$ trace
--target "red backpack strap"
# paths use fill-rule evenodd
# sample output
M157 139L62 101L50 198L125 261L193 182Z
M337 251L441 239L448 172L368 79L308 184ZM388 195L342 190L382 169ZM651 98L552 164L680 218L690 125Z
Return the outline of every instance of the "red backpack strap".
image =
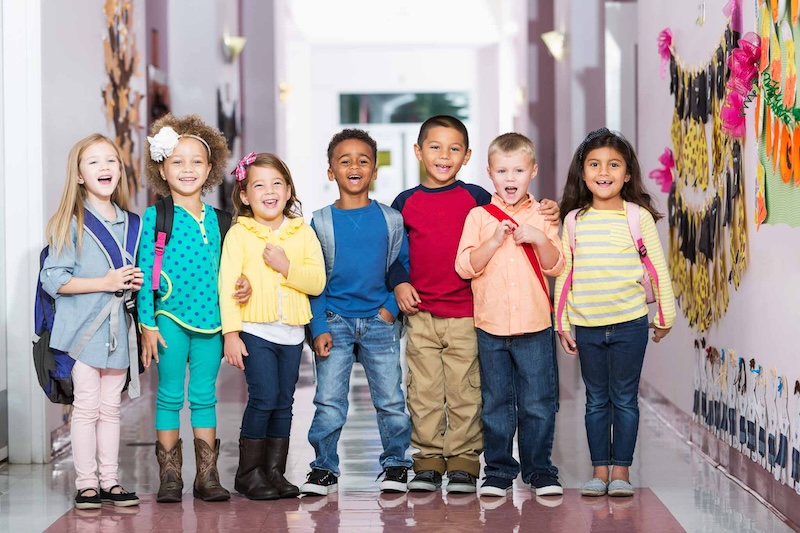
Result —
M637 204L630 202L626 202L626 217L628 224L630 233L645 269L642 279L642 285L645 289L646 297L648 303L656 301L657 305L659 325L665 326L665 322L661 303L660 286L657 272L651 260L648 255L646 247L643 241L640 222L640 211L641 207ZM655 291L652 284L655 283Z
M579 209L574 209L567 214L564 220L563 231L568 231L568 237L572 259L570 271L568 273L563 286L556 315L557 329L559 334L563 333L562 317L566 306L569 292L571 288L574 269L574 252L576 244L576 220Z
M530 243L525 243L522 247L541 285L549 303L551 314L553 311L553 306L549 294L547 284L545 280L538 260L535 254L533 247ZM494 204L487 204L482 207L499 221L508 220L512 222L516 228L519 224L514 219Z

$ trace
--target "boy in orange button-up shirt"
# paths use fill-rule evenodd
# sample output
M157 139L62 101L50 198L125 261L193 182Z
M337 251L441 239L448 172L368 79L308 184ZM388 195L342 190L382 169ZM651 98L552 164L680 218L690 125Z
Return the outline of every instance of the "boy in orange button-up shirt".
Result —
M537 211L538 203L526 190L538 171L533 144L524 135L509 133L496 138L490 145L488 173L497 190L489 206L473 208L467 217L459 246L455 267L461 277L472 280L475 325L477 329L482 389L484 438L485 478L479 492L480 496L504 496L521 470L523 481L532 485L538 496L558 495L563 493L558 477L558 470L551 462L558 394L558 383L550 302L542 275L557 276L564 269L564 259L557 226L548 222ZM518 430L520 464L512 457L513 435ZM542 272L537 273L525 252L531 246Z

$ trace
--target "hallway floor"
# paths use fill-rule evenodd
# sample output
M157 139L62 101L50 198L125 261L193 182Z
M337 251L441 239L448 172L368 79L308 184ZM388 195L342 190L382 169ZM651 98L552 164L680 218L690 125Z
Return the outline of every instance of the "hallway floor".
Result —
M561 399L553 458L566 491L563 497L538 498L518 479L511 494L502 498L478 498L474 495L450 495L442 493L381 494L378 489L380 442L364 373L357 364L352 378L350 415L339 446L341 464L340 493L328 496L254 503L235 493L229 503L206 503L193 498L190 491L195 468L187 412L183 420L185 494L181 505L155 503L159 472L154 455L153 405L152 384L144 384L144 397L124 405L121 453L121 482L127 489L138 491L142 500L140 507L79 511L73 508L74 475L70 453L47 465L5 465L0 468L0 531L17 533L52 532L96 532L139 533L208 532L247 533L289 531L348 532L441 531L542 532L742 532L774 533L793 531L756 499L722 474L661 421L646 404L642 404L640 432L631 478L638 491L634 498L581 498L577 489L591 474L583 422L583 390L574 360L561 360ZM231 491L238 460L238 429L247 394L242 373L224 364L219 379L218 421L222 444L219 464L223 485ZM306 352L295 399L295 414L287 477L297 485L304 481L313 452L305 437L313 415L311 369Z

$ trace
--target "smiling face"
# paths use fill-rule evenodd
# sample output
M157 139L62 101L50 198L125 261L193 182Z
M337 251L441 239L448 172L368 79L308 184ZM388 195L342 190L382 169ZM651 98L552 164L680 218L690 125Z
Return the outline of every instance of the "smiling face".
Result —
M243 203L251 208L254 220L275 230L280 227L284 219L284 211L293 191L279 171L271 167L251 166L247 172L247 185L245 190L240 192L240 197Z
M103 202L110 201L113 194L120 180L121 174L121 163L116 148L104 141L99 141L87 147L83 152L79 161L79 167L78 183L82 184L90 201L94 199Z
M583 165L584 182L593 196L592 206L596 209L613 210L623 209L623 200L621 194L624 184L631 179L623 156L617 151L610 147L602 147L591 150L586 156Z
M377 170L372 149L366 142L356 139L348 139L339 143L333 150L328 173L329 179L337 183L342 200L348 197L359 202L368 202L369 186L372 180L376 178Z
M208 152L205 146L199 140L189 137L183 137L179 141L171 155L165 159L160 170L162 178L166 180L172 194L184 197L199 197L203 186L207 179L212 167L209 161Z
M468 162L471 155L471 150L467 149L465 140L461 132L454 128L442 126L437 126L428 130L427 134L421 145L415 143L414 148L417 159L423 163L426 175L423 185L432 188L439 188L455 183L458 171Z
M528 198L528 188L538 171L538 166L530 155L519 150L509 154L497 152L490 156L487 170L499 197L509 206L517 207Z

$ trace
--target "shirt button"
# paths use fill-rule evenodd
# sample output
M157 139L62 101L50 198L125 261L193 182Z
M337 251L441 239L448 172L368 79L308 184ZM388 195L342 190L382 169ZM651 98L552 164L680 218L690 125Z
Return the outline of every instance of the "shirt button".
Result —
M513 256L512 258L509 259L509 262L513 262L514 260Z
M517 308L517 306L512 306L512 310L516 310Z
M511 282L511 284L509 284L513 287L517 285L516 284L515 282Z

